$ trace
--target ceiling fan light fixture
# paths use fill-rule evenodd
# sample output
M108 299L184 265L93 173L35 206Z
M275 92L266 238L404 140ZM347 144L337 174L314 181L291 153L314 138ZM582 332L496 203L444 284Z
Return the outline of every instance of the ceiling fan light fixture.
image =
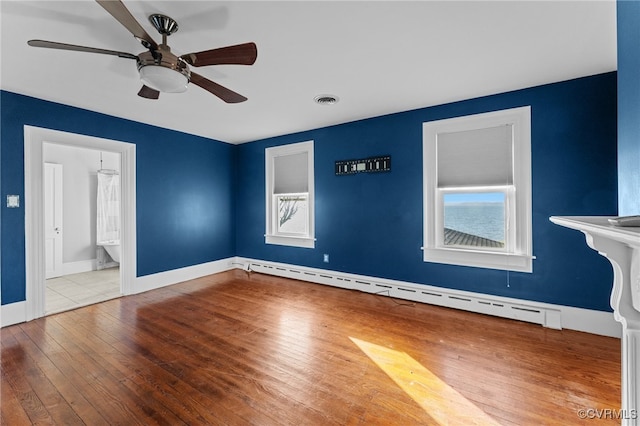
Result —
M181 72L173 69L158 65L146 65L139 68L140 79L146 86L164 93L178 93L186 91L189 81L188 76Z

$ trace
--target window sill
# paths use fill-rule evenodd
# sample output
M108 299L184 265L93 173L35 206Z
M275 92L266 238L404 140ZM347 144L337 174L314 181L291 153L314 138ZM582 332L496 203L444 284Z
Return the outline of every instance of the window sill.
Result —
M265 243L268 244L282 245L289 246L307 248L315 248L315 238L305 237L290 236L272 235L265 235Z
M533 262L534 256L520 254L493 252L487 252L459 249L429 248L425 248L423 261L429 262L494 269L531 273L533 270Z

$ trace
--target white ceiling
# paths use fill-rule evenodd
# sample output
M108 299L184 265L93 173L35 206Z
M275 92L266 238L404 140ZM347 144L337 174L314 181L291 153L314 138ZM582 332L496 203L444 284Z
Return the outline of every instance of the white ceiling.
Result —
M95 1L4 1L0 1L1 27L1 63L0 85L2 89L231 143L239 143L371 117L616 70L616 1L408 1L278 1L189 2L185 1L125 1L125 5L157 42L161 39L146 17L155 12L173 17L181 27L167 42L177 55L252 41L258 45L258 58L254 66L214 66L198 68L197 72L249 98L245 103L227 104L193 84L185 94L161 94L159 101L147 100L136 95L141 86L134 61L113 56L29 47L28 39L41 39L140 54L145 49ZM335 94L341 101L331 106L314 104L313 98L320 94Z

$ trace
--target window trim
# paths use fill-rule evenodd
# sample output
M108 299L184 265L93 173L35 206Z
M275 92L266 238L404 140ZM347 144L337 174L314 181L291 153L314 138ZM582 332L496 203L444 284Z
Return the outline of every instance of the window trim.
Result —
M265 198L266 210L265 217L266 221L265 226L265 244L271 244L307 248L315 248L314 177L314 141L309 141L267 148L265 150ZM282 233L278 233L276 224L277 216L274 188L275 178L274 161L276 157L299 154L301 153L307 153L307 169L308 177L307 183L308 189L307 193L308 199L308 221L307 225L308 231L307 235L295 235Z
M533 272L532 241L531 167L531 106L522 107L428 122L423 123L423 207L424 211L423 238L423 261L430 262L524 272ZM443 232L437 231L443 223L444 207L441 195L445 188L438 188L437 181L438 174L437 165L437 134L473 130L499 126L506 124L513 124L513 157L514 171L513 180L514 194L510 209L515 212L510 219L514 234L513 241L514 246L510 251L480 250L455 247L443 247L439 239Z

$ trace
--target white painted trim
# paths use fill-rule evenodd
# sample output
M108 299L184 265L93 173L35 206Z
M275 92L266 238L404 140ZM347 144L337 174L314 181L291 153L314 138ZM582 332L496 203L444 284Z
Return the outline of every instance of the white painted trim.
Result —
M62 267L63 275L68 275L87 272L96 271L96 259L88 259L90 260L85 260L73 262L69 262L63 263Z
M332 286L369 292L398 298L468 310L470 303L464 300L472 297L476 300L484 302L502 302L523 310L515 310L516 314L522 314L520 320L538 323L554 329L563 328L619 338L621 334L621 325L614 318L612 313L559 305L547 304L529 301L455 290L431 286L312 268L238 257L234 257L145 276L136 278L135 289L139 293L222 272L236 268L247 270L253 268L254 271ZM23 301L1 306L0 311L1 327L27 321L27 303ZM539 310L544 310L544 315L526 311L529 307ZM419 292L422 297L418 297L413 291ZM447 304L438 301L441 297ZM496 313L483 312L492 315Z
M622 325L616 321L613 312L607 312L584 309L566 306L562 306L562 311L563 317L562 323L563 327L568 329L606 336L621 338L622 334Z
M26 321L27 315L27 305L26 301L20 301L22 302L17 302L0 306L0 316L1 320L0 327L10 326L11 325L21 323Z
M268 244L291 246L306 248L315 248L315 238L311 238L292 236L265 235L265 243Z
M43 171L43 141L32 134L31 126L24 126L24 163L25 185L25 239L26 315L25 322L44 315L45 309L45 290L44 286L45 278L44 218Z
M121 291L123 295L133 294L135 291L134 286L136 282L137 272L137 262L136 199L137 178L136 157L136 146L132 144L127 144L127 151L121 151L121 168L120 172L121 190L121 236L120 241L121 247L121 260L120 264L121 284Z
M234 269L233 263L235 258L228 258L219 260L163 272L144 276L138 277L135 287L137 293L148 291L209 275L218 273Z
M265 149L265 235L265 243L270 244L283 245L296 247L311 248L315 248L315 210L314 157L314 140L266 148ZM274 190L274 159L277 157L297 154L299 153L307 153L308 167L307 166L308 198L308 235L302 236L292 236L277 233L275 227L275 207L273 194Z
M45 315L44 301L45 297L44 254L43 182L43 143L51 143L121 153L121 228L122 232L121 239L122 260L120 270L121 290L123 294L134 294L137 268L136 249L136 148L135 144L25 125L24 130L25 206L25 252L27 321Z
M442 306L535 323L550 328L559 329L563 328L607 336L620 338L622 334L621 325L614 318L613 313L497 296L400 281L333 271L238 257L232 263L237 268L274 275L327 285Z
M521 107L427 122L423 122L423 261L431 262L525 272L531 273L533 269L532 236L531 171L531 106ZM512 219L512 223L515 227L513 241L507 240L507 244L512 244L513 251L509 253L491 252L481 252L470 249L441 248L437 236L443 234L440 230L443 226L443 204L438 189L438 173L437 146L438 134L482 129L499 126L505 124L513 124L513 162L514 166L513 183L515 190L515 200L510 200L515 206L515 214Z
M224 259L177 269L136 278L133 286L135 293L139 293L164 287L186 281L234 269L235 257ZM31 320L35 318L29 318L27 314L29 304L25 301L15 303L1 306L0 311L1 327L7 326Z

